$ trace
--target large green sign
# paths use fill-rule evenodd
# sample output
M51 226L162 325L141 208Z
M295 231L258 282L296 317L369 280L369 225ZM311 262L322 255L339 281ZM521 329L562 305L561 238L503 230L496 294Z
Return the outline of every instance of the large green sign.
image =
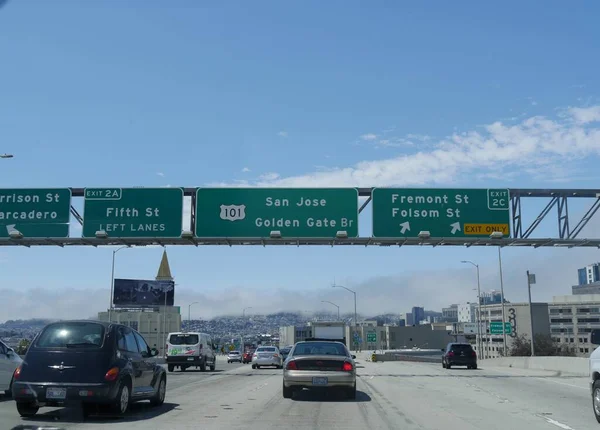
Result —
M64 238L69 236L69 229L71 198L71 190L67 188L61 189L0 189L0 237L10 237L10 231L17 231L27 238Z
M367 342L371 343L375 343L377 340L376 332L370 332L368 333L367 334Z
M280 231L283 238L335 238L338 231L346 231L349 237L358 237L358 190L353 188L302 189L266 188L199 188L196 193L195 230L196 237L217 237L248 238L269 237L271 231Z
M128 238L153 237L160 238L174 238L181 237L182 229L183 203L183 188L85 188L84 193L84 214L83 237L95 237L96 231L105 231L109 237Z
M399 189L377 188L372 193L373 227L373 237L416 237L422 231L429 231L432 237L489 237L492 232L499 231L506 237L510 237L509 218L509 189Z
M500 321L491 321L490 324L489 330L490 334L503 334L502 326L502 322ZM505 322L505 328L506 334L510 334L512 330L512 327L510 322Z

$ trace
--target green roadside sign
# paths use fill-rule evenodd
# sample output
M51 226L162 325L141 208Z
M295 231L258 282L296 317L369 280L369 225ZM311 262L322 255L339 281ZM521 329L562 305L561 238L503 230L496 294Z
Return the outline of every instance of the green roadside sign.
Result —
M174 238L181 237L182 229L183 205L183 188L85 188L84 193L83 237L95 237L97 231L105 231L109 237L128 238L155 237L160 238Z
M504 237L510 237L510 218L509 209L510 197L508 189L405 189L377 188L372 191L373 237L417 237L421 231L428 231L432 237L489 237L492 232L499 231L504 233Z
M489 326L490 334L503 334L502 327L502 322L500 321L492 321L494 322L490 322L490 328ZM506 334L510 334L512 331L512 326L510 322L505 322L505 328Z
M195 237L268 238L272 231L279 231L282 238L335 238L338 231L345 231L349 237L358 237L358 190L353 188L198 188L196 194L195 221Z
M14 231L21 233L26 238L66 238L69 234L70 211L72 194L70 188L52 189L0 189L0 237L10 237L10 233Z
M378 342L377 341L376 331L371 333L367 333L367 342L372 343Z

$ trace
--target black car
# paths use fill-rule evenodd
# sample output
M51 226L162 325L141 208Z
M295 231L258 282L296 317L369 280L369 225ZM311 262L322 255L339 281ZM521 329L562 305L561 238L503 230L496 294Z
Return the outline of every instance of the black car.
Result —
M15 370L12 392L19 414L24 417L34 416L41 406L81 405L86 416L99 404L109 405L114 412L123 415L133 401L148 400L155 406L164 403L167 382L165 369L156 362L157 350L149 347L142 336L136 331L125 325L88 320L80 321L64 321L48 324L32 343L22 364Z
M469 369L477 369L477 355L470 343L449 343L445 349L441 350L445 352L442 357L442 367L449 369L453 366L465 366Z
M285 361L287 358L291 350L291 347L285 347L281 349L280 350L280 355L282 356L282 360Z

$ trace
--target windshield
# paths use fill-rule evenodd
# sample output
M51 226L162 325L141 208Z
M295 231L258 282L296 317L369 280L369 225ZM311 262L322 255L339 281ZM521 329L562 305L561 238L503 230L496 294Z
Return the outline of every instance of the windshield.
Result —
M77 322L71 322L63 324L54 324L47 327L41 334L36 342L36 347L41 348L48 348L83 347L98 347L102 346L105 330L103 325L97 323Z
M295 348L293 354L294 356L307 355L328 355L347 356L348 354L345 348L342 344L333 343L317 342L308 342L306 343L298 344Z
M173 345L195 345L199 343L199 336L194 334L177 334L175 335L171 335L169 339L169 343Z

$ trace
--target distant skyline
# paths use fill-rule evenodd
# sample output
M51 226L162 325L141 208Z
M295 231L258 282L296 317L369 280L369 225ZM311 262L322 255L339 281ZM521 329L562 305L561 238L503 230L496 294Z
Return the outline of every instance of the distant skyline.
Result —
M463 4L450 2L363 4L342 1L256 4L237 0L212 6L193 0L173 2L83 2L56 0L50 2L0 1L0 52L4 60L0 72L0 154L13 154L14 158L0 159L0 187L163 187L186 186L499 188L597 188L600 181L600 58L598 51L600 2L588 2L583 9L557 2L546 5L518 2ZM436 310L453 303L475 301L476 273L460 260L471 260L480 265L482 290L500 289L497 249L488 247L172 247L167 248L176 285L175 302L187 313L188 304L197 300L191 315L205 318L225 314L239 314L250 305L255 313L324 309L321 299L336 302L342 312L354 312L353 294L331 287L333 280L357 291L357 311L364 315L389 312L402 313L417 305ZM39 317L86 318L109 307L112 248L0 247L0 303L7 303L0 319ZM577 279L577 269L598 260L596 249L510 248L502 250L506 298L514 302L527 300L526 270L538 275L532 294L535 301L550 301L554 295L569 294ZM115 277L154 279L163 249L159 246L121 250L115 258ZM558 233L555 208L535 232L534 237L550 237ZM541 198L522 207L525 226L534 220L547 201ZM368 206L358 219L360 236L371 236L372 212ZM600 237L600 213L578 237ZM588 209L581 201L568 203L573 223ZM81 227L72 219L71 236L81 235ZM183 225L189 224L191 209L187 198ZM80 198L74 205L83 214Z

